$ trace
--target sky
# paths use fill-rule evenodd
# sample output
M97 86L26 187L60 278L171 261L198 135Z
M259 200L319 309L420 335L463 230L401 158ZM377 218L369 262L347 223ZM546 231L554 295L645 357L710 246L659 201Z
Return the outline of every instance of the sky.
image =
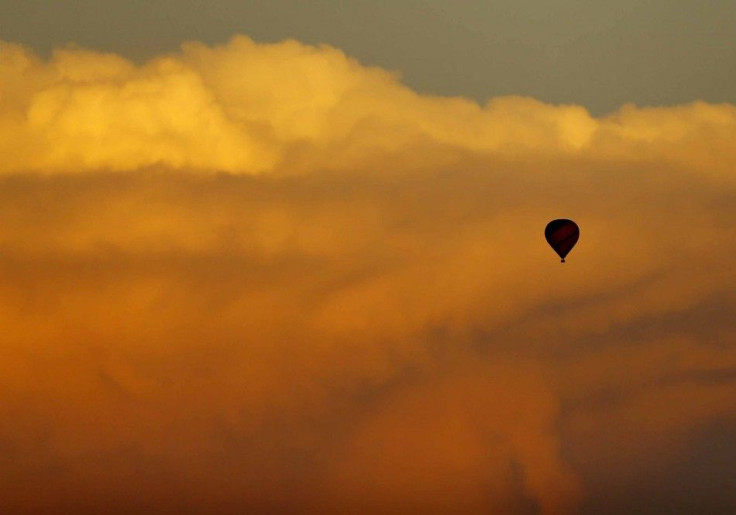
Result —
M0 7L0 512L6 513L516 513L522 514L733 513L736 508L736 271L736 106L733 99L734 7L722 2L557 3L553 13L540 2L326 2L261 2L3 2ZM580 225L580 240L563 265L543 239L546 223L568 217Z
M571 103L582 105L597 115L606 114L629 102L642 106L662 106L687 103L697 99L715 103L736 102L736 41L732 31L736 23L736 11L731 0L555 0L332 0L152 0L148 1L92 0L3 0L0 4L0 38L29 45L45 55L58 46L71 43L104 51L118 53L139 61L177 50L182 42L192 40L212 44L222 44L238 33L264 43L295 39L308 44L336 46L361 62L401 73L404 83L420 93L470 97L481 103L500 95L525 95L552 104Z

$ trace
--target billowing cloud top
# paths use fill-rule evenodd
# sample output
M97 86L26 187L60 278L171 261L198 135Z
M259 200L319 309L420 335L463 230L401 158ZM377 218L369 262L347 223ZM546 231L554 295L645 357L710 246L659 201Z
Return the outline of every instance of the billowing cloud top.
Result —
M185 44L180 55L163 56L139 67L118 56L71 48L56 51L47 63L17 45L2 44L0 70L2 98L2 172L76 173L103 169L130 170L155 165L187 170L222 171L240 173L333 171L340 172L388 165L381 160L402 160L395 168L425 164L426 159L411 154L424 147L499 155L542 154L629 159L643 157L691 166L694 160L709 173L726 175L736 155L733 144L736 121L736 108L729 105L714 106L701 103L669 109L638 109L628 106L604 119L595 119L579 106L549 106L528 98L510 97L495 99L483 107L462 98L422 97L400 84L393 75L379 69L363 67L332 47L308 47L293 41L261 46L241 35L224 47L210 48L198 43Z
M731 263L736 247L736 106L700 104L657 109L628 106L600 119L578 106L550 106L525 97L496 98L483 107L466 99L419 96L389 72L362 66L336 49L287 42L265 46L239 36L221 48L188 43L179 52L138 65L117 56L75 48L58 49L47 62L11 42L0 44L0 349L0 508L21 512L140 511L229 512L284 510L298 511L591 513L734 507L734 447L727 443L736 423L736 274ZM577 220L581 240L563 266L543 240L544 224L562 216ZM690 488L672 488L675 478Z

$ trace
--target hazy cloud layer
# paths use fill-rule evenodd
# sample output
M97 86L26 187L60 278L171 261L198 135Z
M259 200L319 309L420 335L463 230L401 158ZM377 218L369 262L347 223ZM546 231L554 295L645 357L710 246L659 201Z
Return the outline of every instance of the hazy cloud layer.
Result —
M76 49L58 50L48 62L13 44L0 45L0 186L0 504L4 511L241 511L489 512L533 513L733 510L736 409L736 278L732 257L736 251L736 106L700 104L654 109L626 106L606 118L594 118L578 106L551 106L523 97L497 98L484 107L464 99L420 96L383 70L363 67L335 49L289 42L263 46L241 37L215 49L195 43L139 67L117 56ZM581 226L581 241L563 266L542 239L547 220L570 216Z

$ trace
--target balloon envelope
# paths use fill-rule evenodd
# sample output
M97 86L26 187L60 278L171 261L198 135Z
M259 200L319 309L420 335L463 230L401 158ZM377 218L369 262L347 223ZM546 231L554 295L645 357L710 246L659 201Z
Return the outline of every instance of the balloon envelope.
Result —
M561 262L565 263L565 257L578 241L579 235L579 229L576 223L571 220L565 219L557 219L548 223L545 229L545 238L549 244L561 258Z

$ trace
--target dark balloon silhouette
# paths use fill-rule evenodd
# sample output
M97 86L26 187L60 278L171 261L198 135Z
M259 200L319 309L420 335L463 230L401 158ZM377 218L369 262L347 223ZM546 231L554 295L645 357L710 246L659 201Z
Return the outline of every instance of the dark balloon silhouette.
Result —
M571 220L565 219L557 219L548 223L545 229L545 236L546 240L549 244L561 258L563 264L566 256L578 241L579 235L579 229L576 223Z

